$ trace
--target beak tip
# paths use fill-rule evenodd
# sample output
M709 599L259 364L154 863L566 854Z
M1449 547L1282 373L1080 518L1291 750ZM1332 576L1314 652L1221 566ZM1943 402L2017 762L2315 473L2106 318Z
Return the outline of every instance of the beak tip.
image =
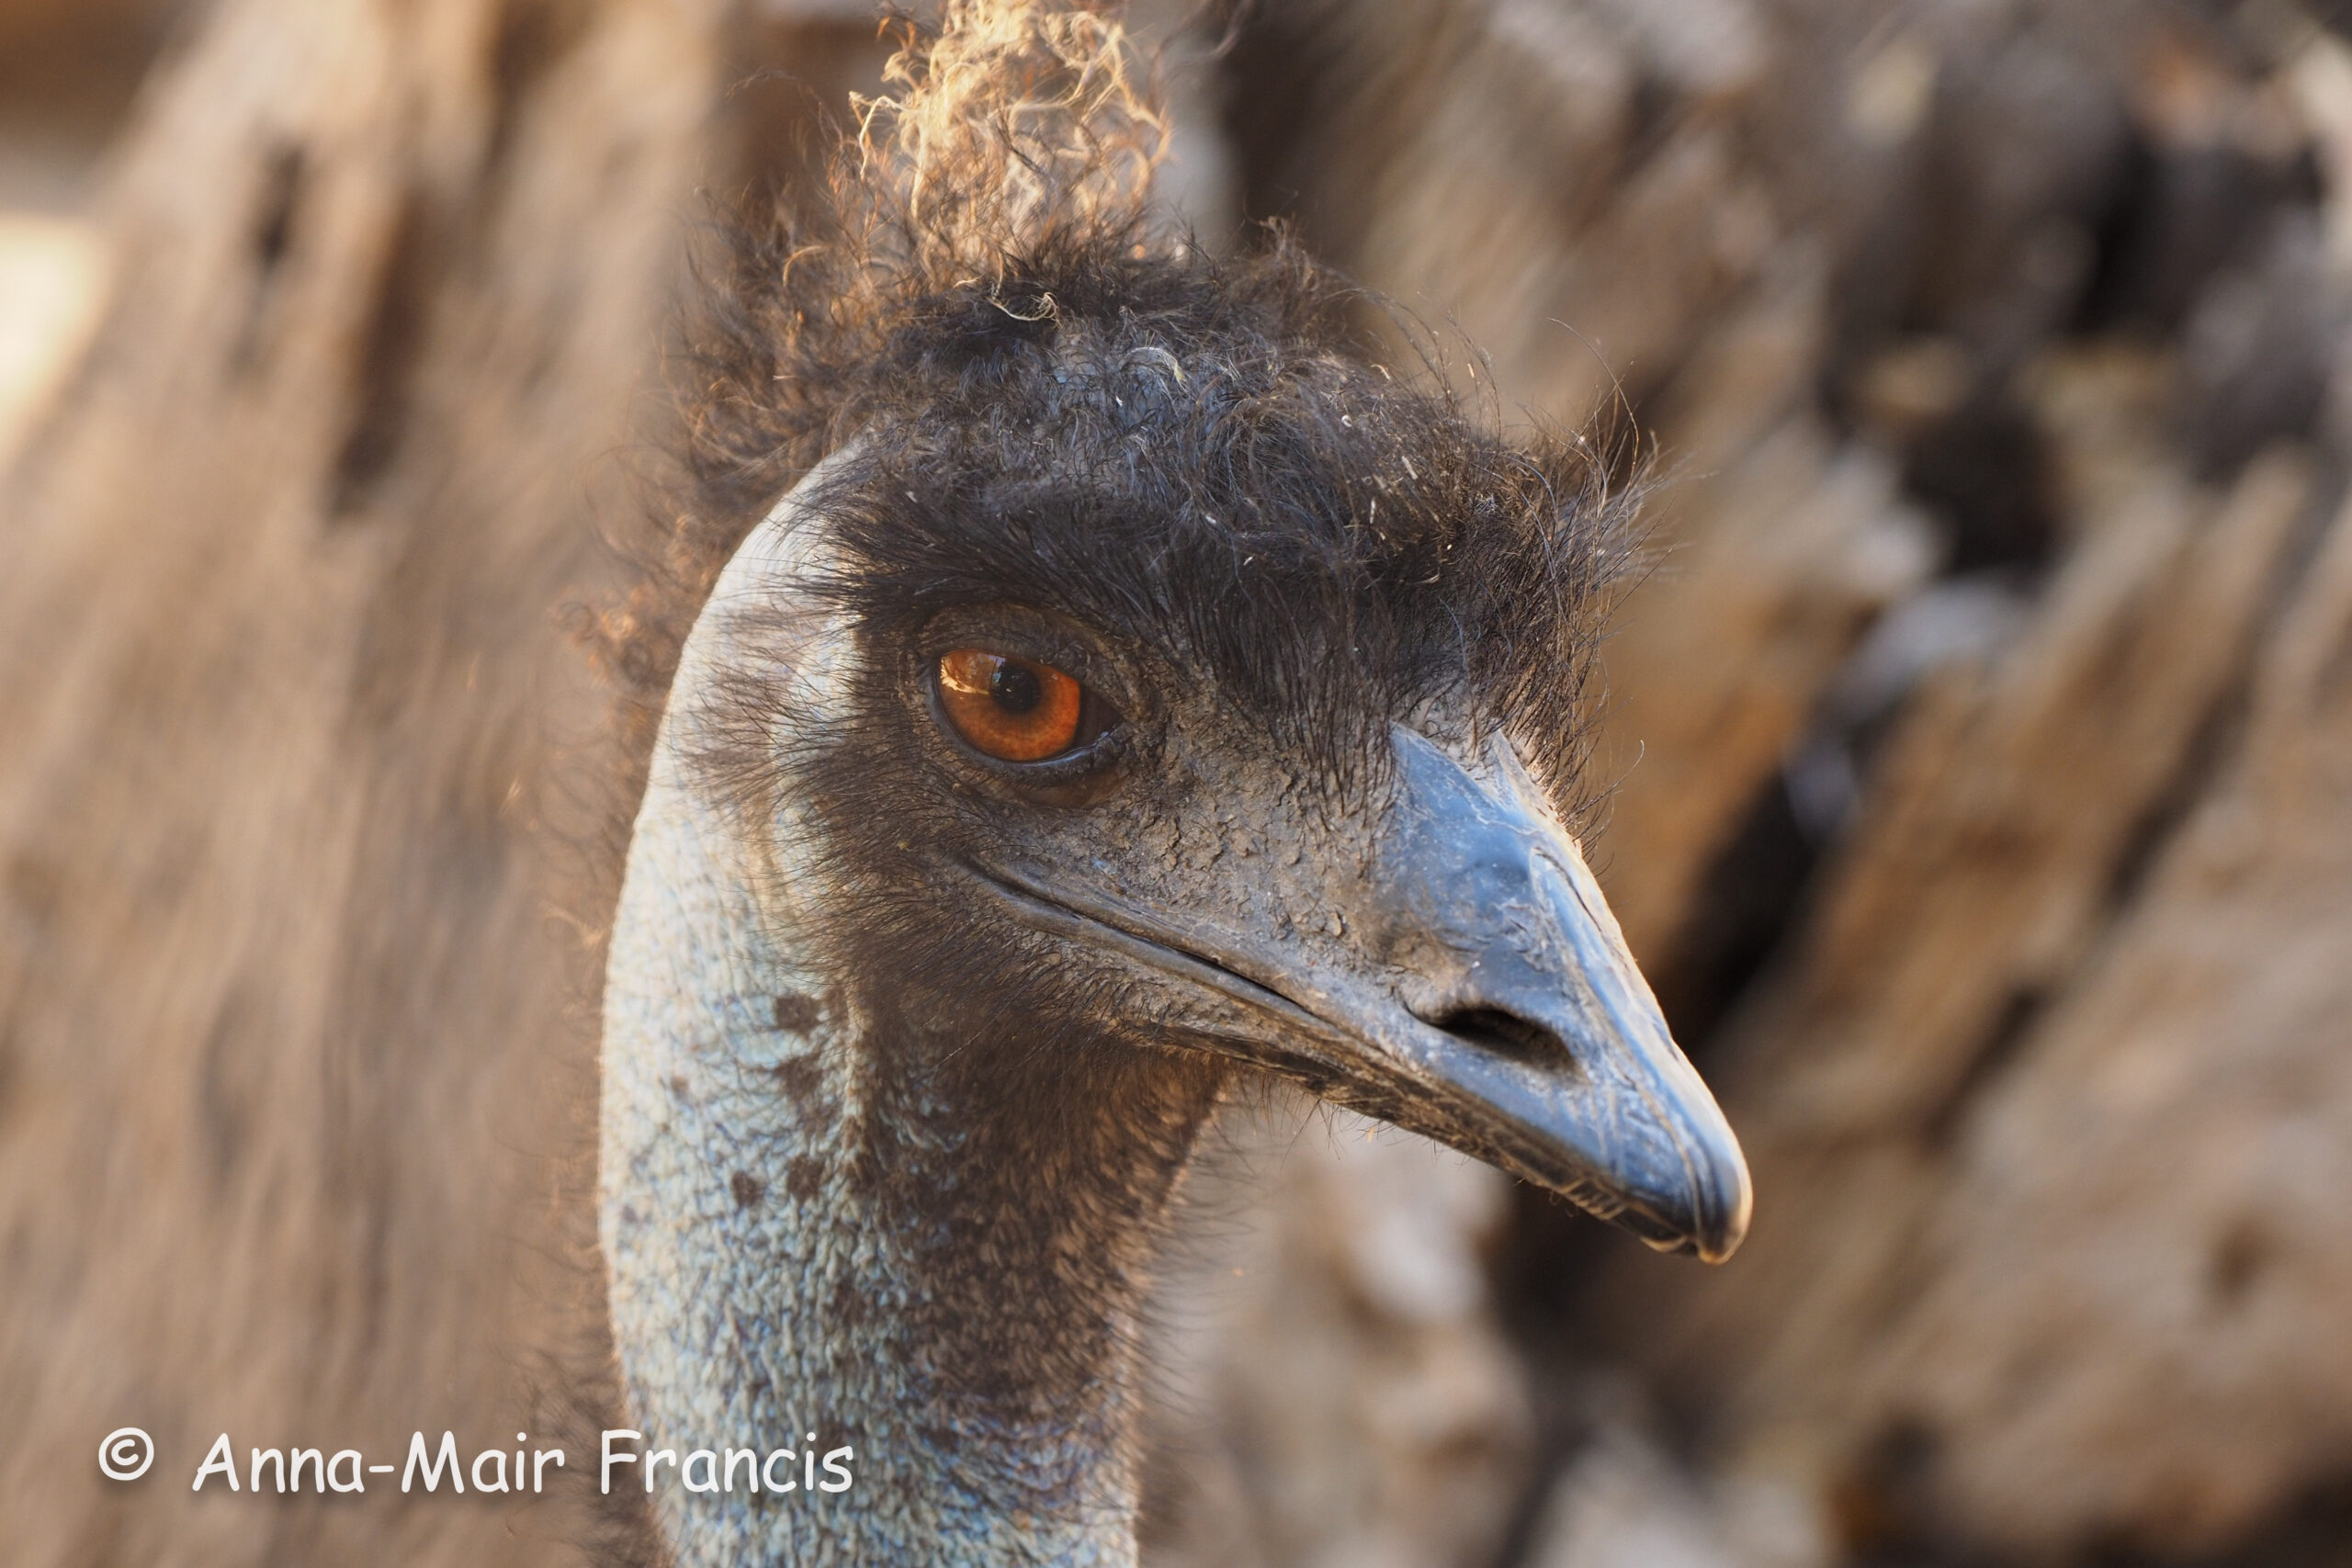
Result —
M1718 1265L1727 1262L1737 1250L1745 1239L1746 1227L1744 1221L1713 1235L1694 1239L1692 1249L1699 1260L1711 1265Z
M1714 1265L1727 1261L1738 1248L1747 1235L1752 1213L1753 1189L1745 1160L1734 1143L1727 1160L1720 1163L1709 1173L1717 1179L1704 1182L1697 1208L1699 1223L1691 1238L1696 1255L1703 1261Z
M1678 1256L1691 1257L1710 1265L1725 1263L1741 1247L1747 1230L1747 1213L1744 1203L1738 1213L1715 1223L1702 1223L1687 1230L1658 1230L1645 1224L1629 1224L1620 1215L1619 1224L1634 1231L1650 1248Z
M1653 1249L1716 1265L1727 1261L1744 1242L1752 1214L1752 1186L1747 1166L1736 1142L1726 1138L1696 1161L1678 1201L1657 1196L1621 1210L1614 1215L1615 1223L1635 1234Z

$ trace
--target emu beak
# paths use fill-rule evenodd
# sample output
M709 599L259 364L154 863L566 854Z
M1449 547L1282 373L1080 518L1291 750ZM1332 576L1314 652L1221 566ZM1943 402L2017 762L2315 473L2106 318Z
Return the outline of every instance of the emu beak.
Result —
M1499 1165L1635 1232L1653 1247L1721 1262L1741 1243L1752 1206L1748 1172L1735 1136L1708 1089L1679 1048L1574 840L1555 825L1507 742L1494 741L1495 787L1479 783L1424 738L1396 728L1397 791L1370 886L1373 939L1384 960L1406 975L1394 994L1410 1018L1363 1016L1363 998L1326 997L1316 1010L1335 1023L1345 1019L1375 1055L1332 1088L1335 1096Z
M1556 1192L1663 1249L1723 1261L1743 1240L1752 1206L1748 1173L1736 1138L1706 1087L1678 1047L1575 841L1558 827L1506 742L1493 742L1493 786L1480 783L1425 738L1396 728L1396 788L1379 824L1365 878L1314 895L1333 902L1275 927L1246 918L1238 928L1195 904L1156 909L1092 881L1011 867L980 874L1027 921L1070 940L1099 946L1174 980L1159 1022L1212 1049L1300 1081L1318 1095L1446 1144Z

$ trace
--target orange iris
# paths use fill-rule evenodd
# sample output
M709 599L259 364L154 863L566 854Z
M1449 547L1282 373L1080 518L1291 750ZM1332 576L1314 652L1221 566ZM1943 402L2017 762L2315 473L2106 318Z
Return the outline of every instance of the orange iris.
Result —
M971 649L957 649L942 656L937 671L942 707L959 737L977 750L1001 761L1025 762L1045 760L1070 749L1079 733L1084 694L1079 682L1055 668L1015 657Z

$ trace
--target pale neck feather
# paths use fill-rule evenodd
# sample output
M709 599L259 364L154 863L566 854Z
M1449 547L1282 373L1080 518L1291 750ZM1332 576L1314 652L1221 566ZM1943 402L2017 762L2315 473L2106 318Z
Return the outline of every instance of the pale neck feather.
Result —
M922 1057L914 1036L850 976L823 973L802 938L809 901L840 896L820 880L809 827L788 802L748 830L695 774L712 684L751 656L781 660L776 687L815 701L825 662L854 656L847 630L812 611L787 649L737 635L738 612L757 605L770 625L821 539L821 523L800 505L814 474L762 525L729 565L685 647L638 818L610 952L605 999L601 1220L614 1326L633 1420L650 1449L777 1449L855 1450L848 1492L772 1495L688 1493L666 1466L655 1483L655 1516L682 1568L743 1563L1051 1563L1114 1568L1134 1563L1131 1326L1152 1215L1164 1205L1219 1082L1214 1071L1143 1061L1102 1114L1131 1123L1052 1149L1005 1147L1019 1116L980 1115L976 1094L1020 1095L1023 1051L1005 1050L1006 1069L907 1078L888 1065ZM1061 1347L1048 1386L1023 1389L1021 1365L974 1371L992 1313L1034 1328L1042 1319ZM1108 1292L1058 1289L1057 1260L1077 1254L1111 1258ZM619 1466L614 1484L643 1487L643 1467Z

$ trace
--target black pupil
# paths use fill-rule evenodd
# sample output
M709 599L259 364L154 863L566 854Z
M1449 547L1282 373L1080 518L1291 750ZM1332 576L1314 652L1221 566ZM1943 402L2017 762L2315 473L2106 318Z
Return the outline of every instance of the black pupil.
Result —
M1000 708L1011 714L1024 715L1035 709L1043 698L1042 684L1034 671L1020 665L1006 661L999 665L990 678L990 697Z

